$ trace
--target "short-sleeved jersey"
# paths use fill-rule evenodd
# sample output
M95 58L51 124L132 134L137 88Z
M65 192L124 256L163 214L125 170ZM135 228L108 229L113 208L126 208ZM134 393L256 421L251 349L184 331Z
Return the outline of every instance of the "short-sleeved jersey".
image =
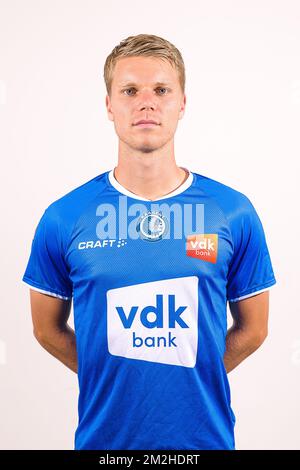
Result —
M180 187L156 201L144 199L124 188L115 178L111 169L99 175L50 204L37 224L23 281L40 292L73 301L78 361L79 398L78 405L79 421L75 434L75 449L235 449L234 429L235 416L231 406L230 388L223 360L227 327L227 302L235 302L263 291L276 283L262 224L250 200L243 194L217 181L188 170L188 177Z

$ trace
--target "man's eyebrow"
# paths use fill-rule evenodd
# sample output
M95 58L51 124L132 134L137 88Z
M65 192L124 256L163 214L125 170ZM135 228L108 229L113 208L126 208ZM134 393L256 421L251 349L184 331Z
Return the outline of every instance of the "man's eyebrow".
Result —
M119 83L119 86L123 87L124 86L139 86L136 83L132 82L126 82L122 83ZM157 82L153 85L156 86L166 86L171 85L170 83L166 82Z

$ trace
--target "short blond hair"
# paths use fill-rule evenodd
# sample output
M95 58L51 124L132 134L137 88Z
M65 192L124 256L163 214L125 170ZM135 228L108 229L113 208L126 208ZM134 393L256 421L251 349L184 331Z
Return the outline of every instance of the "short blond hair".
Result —
M165 39L155 35L145 34L141 34L134 36L130 36L120 42L112 51L106 59L104 67L104 79L108 95L110 96L111 92L111 86L113 77L113 73L117 60L123 57L140 56L157 57L166 60L177 70L180 84L183 94L185 91L185 65L181 53L172 43Z

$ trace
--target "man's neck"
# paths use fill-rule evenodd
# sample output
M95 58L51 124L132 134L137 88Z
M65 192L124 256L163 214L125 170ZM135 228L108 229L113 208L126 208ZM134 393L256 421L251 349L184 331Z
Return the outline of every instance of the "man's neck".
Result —
M174 153L166 155L160 154L146 154L139 153L133 154L129 154L125 152L121 153L119 151L118 163L114 171L114 176L118 183L131 192L146 199L153 200L158 199L172 192L182 185L189 175L184 169L176 165Z

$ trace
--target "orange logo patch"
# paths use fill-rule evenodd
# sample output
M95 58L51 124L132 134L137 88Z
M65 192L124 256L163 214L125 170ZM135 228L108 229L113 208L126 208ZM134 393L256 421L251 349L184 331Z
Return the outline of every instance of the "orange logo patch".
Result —
M191 235L187 236L186 247L186 252L187 256L194 257L206 261L213 263L216 263L217 259L218 245L218 234L197 234L195 235Z

